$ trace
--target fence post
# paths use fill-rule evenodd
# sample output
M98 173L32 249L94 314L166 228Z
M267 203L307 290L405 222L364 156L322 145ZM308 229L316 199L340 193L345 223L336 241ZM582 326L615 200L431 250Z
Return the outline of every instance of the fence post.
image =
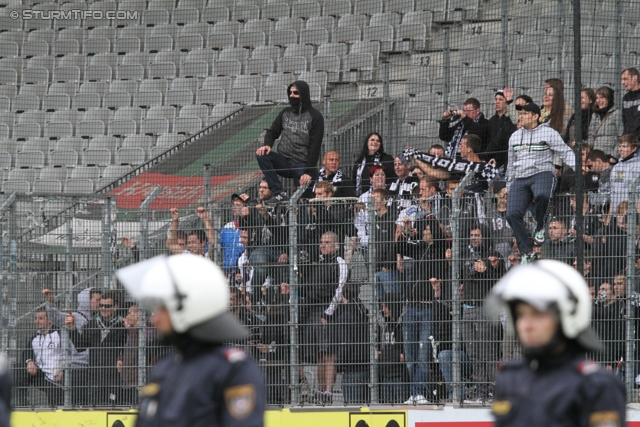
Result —
M73 227L74 215L66 215L67 230L66 237L65 262L65 281L66 303L66 310L72 310L73 290ZM64 405L69 408L72 404L71 397L71 390L72 386L71 379L71 357L72 353L71 344L68 333L65 333L63 345L65 350L64 390Z
M443 97L445 109L449 107L450 81L451 76L450 69L450 34L449 27L445 25L442 29L443 33L444 41L443 57L444 65L443 75L444 79L444 92Z
M460 283L460 266L461 262L460 258L461 250L460 222L461 204L461 195L464 189L471 180L475 172L469 172L463 179L453 193L452 198L452 214L451 219L452 225L451 229L452 235L452 257L451 284L450 288L452 305L452 359L453 375L452 384L454 399L463 400L461 378L461 361L460 357L461 341L460 321L461 319L459 295L457 289Z
M298 201L308 187L305 185L298 188L289 200L289 252L290 250L289 261L290 309L289 331L290 333L290 378L291 400L292 404L298 403L300 399L300 388L296 385L299 383L298 372L299 363L298 358L298 308L299 304L298 295L298 265L297 220L296 211Z
M156 185L152 191L142 203L140 207L141 216L140 214L140 261L145 260L149 258L149 206L161 192L163 188L159 185Z
M502 30L502 67L503 87L510 87L508 79L509 75L509 61L508 56L509 40L508 33L508 0L502 0L501 8Z
M389 146L391 149L389 152L393 153L397 152L396 147L397 141L390 138L390 127L389 123L390 119L390 106L391 102L390 98L389 81L389 62L385 60L382 64L383 78L382 85L383 83L383 109L382 132L383 137L387 139L390 143Z
M629 188L629 209L627 223L627 253L626 286L626 305L625 310L626 314L625 349L625 359L624 363L625 371L625 377L624 379L627 397L631 402L634 391L635 371L634 348L634 343L636 340L634 328L635 324L635 316L630 314L633 312L634 301L631 297L633 292L635 281L636 238L637 236L636 230L637 220L637 216L635 212L638 196L636 189L640 182L640 174L632 182Z
M621 0L615 0L616 6L616 16L614 20L615 29L616 33L615 40L614 65L614 69L621 73L622 69L622 51L621 28L621 23L623 18L621 4ZM623 95L621 83L621 78L614 78L615 99L615 103L622 108L623 102Z
M331 97L328 95L324 95L324 132L323 141L326 148L326 151L331 150L336 150L335 142L332 136L332 128L331 105Z
M6 253L5 246L7 243L5 239L5 213L8 211L15 200L16 196L14 191L4 202L0 208L0 267L2 275L2 285L0 288L0 324L2 328L2 334L1 347L2 351L6 351L8 348L8 330L9 323L8 316L9 310L7 304L6 305L8 294L7 296L6 290L10 285L11 280L8 276L8 271L9 261L6 257Z
M203 164L203 169L204 195L203 193L204 201L203 205L206 209L211 201L211 164Z
M369 315L371 320L370 323L370 372L371 394L370 396L372 404L378 403L379 399L378 369L377 350L377 334L379 317L378 315L379 311L377 307L378 296L377 293L377 284L376 267L377 263L376 240L375 232L370 232L367 245L369 270L369 282L371 289L372 301ZM368 216L369 230L375 230L377 217L374 207L374 198L370 196L366 206Z
M112 197L108 196L104 204L102 224L103 228L102 235L102 261L103 289L112 289L111 283L113 267L116 257L115 253L115 248L117 236L117 231L115 227L112 227Z

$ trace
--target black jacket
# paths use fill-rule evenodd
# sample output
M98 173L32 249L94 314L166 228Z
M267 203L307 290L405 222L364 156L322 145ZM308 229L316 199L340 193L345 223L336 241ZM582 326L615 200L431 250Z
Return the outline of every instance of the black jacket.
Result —
M280 138L277 151L285 157L295 163L306 163L306 173L313 177L317 175L317 166L324 134L324 119L320 112L312 106L309 87L306 82L299 80L289 85L288 90L295 84L300 94L300 104L297 109L293 106L283 109L273 122L270 128L266 130L264 144L273 147L276 140Z
M116 366L128 336L127 330L124 326L122 319L117 319L111 323L107 331L99 325L100 315L82 326L81 333L76 329L69 330L69 336L75 347L79 352L90 348L89 359L89 364L90 368L101 368L88 370L89 382L94 385L103 384L117 384L118 379ZM107 333L103 340L102 336L103 332Z
M640 90L635 91L630 91L625 94L623 98L623 102L622 117L624 126L624 130L623 134L628 134L633 133L640 139Z
M332 319L334 332L333 336L336 343L336 365L338 372L365 372L369 370L371 361L369 349L370 338L368 312L364 305L360 300L357 299L338 305Z
M452 153L451 158L455 158L459 157L459 147L460 141L452 141L457 129L461 127L462 136L469 134L474 134L480 137L482 144L481 152L484 152L489 143L489 123L482 113L476 122L468 117L461 119L452 126L451 127L452 121L440 121L439 139L447 143L447 147L445 147L445 153Z
M508 149L509 139L516 129L516 126L508 115L504 113L501 117L496 114L488 120L489 142L485 150L480 156L483 160L488 161L493 158L495 159L498 167L506 166L508 158Z
M593 362L585 362L583 354L576 351L566 351L558 356L547 360L523 361L504 365L498 370L494 392L493 413L496 427L527 426L562 426L625 425L625 393L622 383L613 375L606 372Z
M135 427L159 427L163 426L184 427L262 427L265 404L264 386L260 370L253 359L240 349L199 342L182 336L178 344L179 354L170 356L160 362L151 372L148 384L140 390L141 401Z

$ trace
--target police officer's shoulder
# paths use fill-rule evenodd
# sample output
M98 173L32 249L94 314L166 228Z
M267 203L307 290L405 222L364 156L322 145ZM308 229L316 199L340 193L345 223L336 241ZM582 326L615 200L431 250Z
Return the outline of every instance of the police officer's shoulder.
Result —
M504 373L518 371L524 369L528 369L528 366L525 360L511 360L509 361L504 361L498 364L497 369L498 372L506 372Z
M247 353L243 350L237 347L222 347L221 350L225 359L231 364L235 364L247 360L249 357Z

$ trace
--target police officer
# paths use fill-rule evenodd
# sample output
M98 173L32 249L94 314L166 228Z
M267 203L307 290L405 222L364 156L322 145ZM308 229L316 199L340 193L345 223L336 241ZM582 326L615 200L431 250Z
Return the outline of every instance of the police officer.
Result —
M544 260L514 268L499 281L488 298L487 304L495 309L502 307L506 309L509 326L513 326L523 349L524 360L507 364L500 368L496 378L492 411L496 420L495 426L625 426L625 393L622 383L613 375L603 370L593 362L585 360L586 351L599 351L600 343L590 328L591 310L592 305L587 285L581 275L567 264L553 260Z
M240 349L224 346L223 343L247 337L248 332L229 312L229 290L223 271L208 259L190 254L180 254L169 257L159 256L121 269L115 274L132 296L143 304L152 304L155 308L152 321L160 333L167 337L177 348L177 353L162 360L151 372L148 384L141 389L137 427L167 426L178 427L262 427L265 397L261 372L253 359Z
M10 427L11 403L11 390L12 384L8 362L3 353L0 353L0 427Z

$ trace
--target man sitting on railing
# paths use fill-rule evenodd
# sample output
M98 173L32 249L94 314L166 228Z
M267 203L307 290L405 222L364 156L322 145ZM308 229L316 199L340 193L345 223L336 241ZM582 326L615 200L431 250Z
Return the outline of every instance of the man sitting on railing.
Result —
M288 197L278 177L293 178L296 186L301 185L309 185L317 176L317 165L324 133L324 120L322 114L312 106L309 87L305 81L297 80L287 88L290 106L281 111L265 134L264 145L257 149L256 154L258 163L272 191L273 196L268 203L275 203L285 201ZM275 143L280 138L277 152L272 150Z

